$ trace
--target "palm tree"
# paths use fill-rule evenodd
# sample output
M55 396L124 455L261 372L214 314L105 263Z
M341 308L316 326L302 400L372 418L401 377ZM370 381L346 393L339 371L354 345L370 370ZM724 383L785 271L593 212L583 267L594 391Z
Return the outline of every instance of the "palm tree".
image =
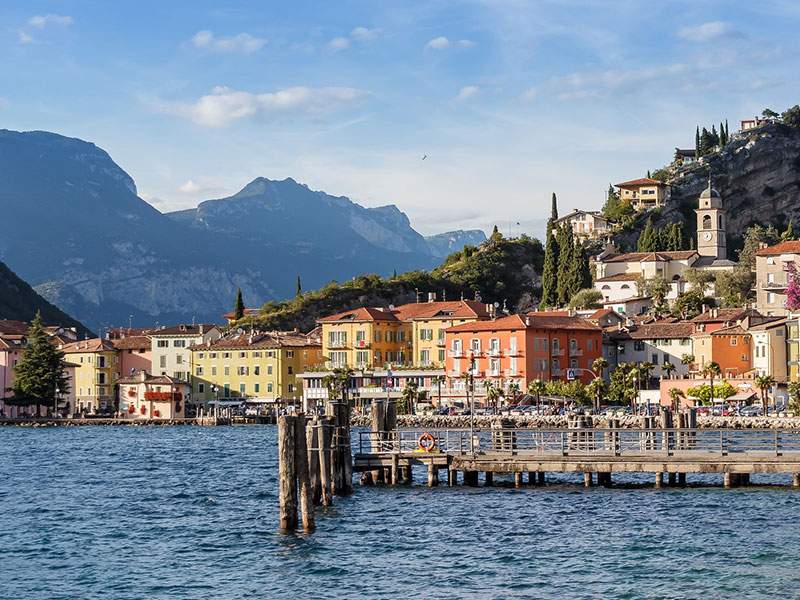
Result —
M403 398L405 407L409 414L414 414L414 403L418 395L418 384L413 381L407 381L402 393L402 398Z
M687 397L684 391L678 388L671 388L669 391L669 395L672 401L672 405L673 411L678 412L680 408L680 400Z
M713 406L714 400L714 389L713 384L715 376L721 376L721 369L719 364L712 361L706 365L702 372L704 376L709 377L710 387L710 395L711 403Z
M775 379L770 375L760 375L755 378L755 382L760 391L762 405L764 412L765 417L768 411L768 392L775 383Z
M540 379L536 379L529 382L527 389L528 393L536 395L537 405L537 413L541 406L541 396L544 392L546 387L545 382Z
M687 367L687 370L690 370L692 365L695 363L695 356L691 354L683 354L681 358L681 364Z
M638 366L639 371L644 382L648 390L650 386L650 376L651 372L656 366L652 363L648 362L643 362Z
M599 357L593 361L592 366L592 370L598 377L602 377L605 369L609 367L608 362L605 358Z
M676 366L670 362L666 362L662 364L662 370L666 373L667 377L667 379L672 379L672 373L676 370Z
M438 399L438 404L441 408L441 402L442 396L441 392L442 384L446 381L445 377L441 375L438 375L433 378L433 382L437 385Z
M606 391L606 383L602 378L598 376L591 381L587 386L587 389L592 396L594 405L594 410L599 412L603 396Z
M503 395L502 390L498 387L494 385L489 381L483 383L486 390L487 404L490 403L494 406L495 414L497 413L498 409L499 398Z
M520 391L520 385L516 382L512 382L508 384L508 394L510 395L512 403L515 401L518 396Z

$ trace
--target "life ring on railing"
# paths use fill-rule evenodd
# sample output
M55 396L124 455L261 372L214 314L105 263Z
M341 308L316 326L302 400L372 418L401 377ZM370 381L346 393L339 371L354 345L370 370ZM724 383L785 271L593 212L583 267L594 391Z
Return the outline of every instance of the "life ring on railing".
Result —
M436 448L436 440L433 435L427 432L423 432L418 439L418 446L421 451L426 452L433 452Z

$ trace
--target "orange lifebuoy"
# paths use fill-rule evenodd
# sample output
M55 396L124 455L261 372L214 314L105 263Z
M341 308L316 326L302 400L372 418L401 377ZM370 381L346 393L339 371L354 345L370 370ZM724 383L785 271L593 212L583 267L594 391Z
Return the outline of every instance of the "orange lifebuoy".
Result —
M432 452L436 447L436 440L432 434L425 432L418 439L418 445L420 449L424 452Z

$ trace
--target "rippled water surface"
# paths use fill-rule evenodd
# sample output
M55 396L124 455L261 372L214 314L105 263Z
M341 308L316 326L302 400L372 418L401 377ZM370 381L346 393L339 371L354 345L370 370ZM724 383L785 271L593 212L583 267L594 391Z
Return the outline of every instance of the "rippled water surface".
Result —
M267 426L207 428L181 427L167 428L91 427L36 430L0 428L0 599L311 598L560 598L797 598L800 494L786 487L787 477L754 477L755 487L727 490L708 485L686 489L652 490L649 477L616 478L625 485L611 489L579 487L577 475L552 477L547 488L426 488L420 484L392 489L356 487L356 493L317 518L318 531L309 537L277 533L275 428ZM718 484L718 478L690 478L690 483Z

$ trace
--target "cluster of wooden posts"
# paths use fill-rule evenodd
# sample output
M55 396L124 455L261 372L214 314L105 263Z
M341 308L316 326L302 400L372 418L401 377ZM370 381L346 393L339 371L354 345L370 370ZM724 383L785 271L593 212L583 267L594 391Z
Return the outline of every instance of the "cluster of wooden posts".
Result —
M299 527L298 508L301 516L303 530L310 532L315 529L315 506L327 507L332 504L334 495L345 496L353 493L352 482L353 465L350 436L350 411L347 402L329 402L326 406L326 415L310 418L303 414L279 416L278 421L279 499L279 528L285 531L293 531Z

